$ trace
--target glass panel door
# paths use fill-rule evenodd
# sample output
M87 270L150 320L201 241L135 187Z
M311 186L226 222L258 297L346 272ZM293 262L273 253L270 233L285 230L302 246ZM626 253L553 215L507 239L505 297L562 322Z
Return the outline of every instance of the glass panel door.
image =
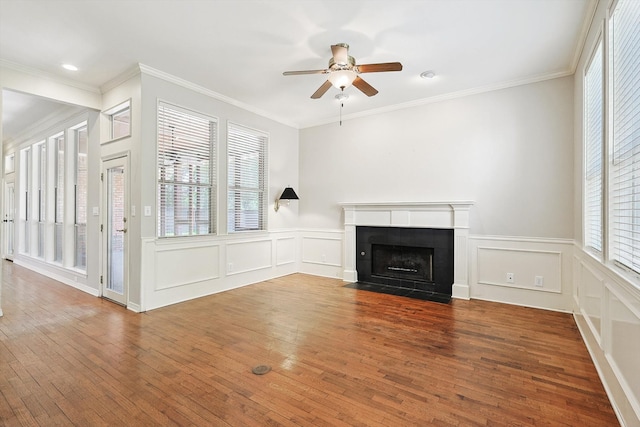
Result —
M103 175L106 200L106 217L103 229L106 255L104 273L102 280L103 288L103 296L126 306L128 289L127 252L127 219L126 215L128 203L126 164L126 158L119 158L104 162Z
M4 231L4 247L5 251L4 255L6 259L13 260L14 250L14 220L15 208L14 210L15 202L15 187L13 182L6 183L5 194Z

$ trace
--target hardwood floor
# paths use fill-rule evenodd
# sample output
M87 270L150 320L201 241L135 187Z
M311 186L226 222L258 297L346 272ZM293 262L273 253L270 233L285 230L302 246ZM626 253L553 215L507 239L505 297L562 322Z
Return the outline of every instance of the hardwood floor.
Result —
M190 425L251 426L278 425L328 426L619 426L571 315L473 300L455 300L448 305L343 288L342 281L295 274L138 315L7 262L3 266L2 307L5 315L0 320L0 424L8 426ZM253 375L252 368L263 363L273 368L266 375Z

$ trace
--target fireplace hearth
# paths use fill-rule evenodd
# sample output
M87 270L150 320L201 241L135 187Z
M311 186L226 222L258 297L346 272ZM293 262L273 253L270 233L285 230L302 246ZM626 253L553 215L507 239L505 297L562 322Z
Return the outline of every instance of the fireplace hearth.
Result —
M451 299L454 273L454 230L448 229L357 226L356 231L356 265L358 282L349 287L443 302L447 302Z

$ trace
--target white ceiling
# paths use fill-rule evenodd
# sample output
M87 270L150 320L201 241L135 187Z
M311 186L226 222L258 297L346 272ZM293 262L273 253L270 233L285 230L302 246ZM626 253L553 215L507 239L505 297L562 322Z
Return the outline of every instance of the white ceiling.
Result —
M326 68L331 55L330 44L346 42L358 64L399 61L405 66L402 72L362 74L365 80L380 91L370 99L352 87L345 90L350 96L344 107L344 118L349 118L372 111L425 102L454 94L469 93L573 73L587 23L595 6L595 0L179 0L136 0L122 1L100 0L0 0L0 59L97 88L139 63L178 77L235 100L286 124L302 127L338 120L339 106L334 97L339 91L333 88L317 101L309 97L327 78L322 75L283 76L282 71ZM433 69L438 76L431 80L419 79L419 73ZM80 70L72 73L61 68L61 63L74 63Z

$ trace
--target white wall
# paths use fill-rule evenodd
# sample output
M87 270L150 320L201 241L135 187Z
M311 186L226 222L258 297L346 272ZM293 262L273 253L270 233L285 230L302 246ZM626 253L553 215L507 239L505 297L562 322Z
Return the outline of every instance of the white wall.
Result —
M571 311L573 204L573 77L564 77L346 121L340 127L337 123L301 130L300 142L300 208L302 272L342 278L342 265L335 262L343 258L343 217L338 202L422 202L468 200L474 202L470 214L469 267L470 297L564 311ZM506 282L507 273L515 273L515 283ZM543 277L543 287L535 286L535 276Z
M566 77L347 121L341 127L337 123L301 130L300 156L300 223L303 228L341 229L341 214L337 202L473 200L471 234L564 238L572 238L573 198L572 118L573 86L572 77Z
M287 185L298 189L298 130L219 99L218 95L205 89L143 66L141 119L142 141L140 149L140 161L135 165L139 170L140 184L137 204L141 206L152 206L151 217L141 217L141 258L131 260L140 264L142 291L142 308L147 310L298 271L297 202L282 208L276 213L273 208L275 199ZM158 101L163 101L218 118L218 161L217 212L218 236L201 236L183 239L156 239L157 200L156 161L157 109ZM229 121L265 132L269 134L268 217L268 231L240 233L226 236L226 134Z

